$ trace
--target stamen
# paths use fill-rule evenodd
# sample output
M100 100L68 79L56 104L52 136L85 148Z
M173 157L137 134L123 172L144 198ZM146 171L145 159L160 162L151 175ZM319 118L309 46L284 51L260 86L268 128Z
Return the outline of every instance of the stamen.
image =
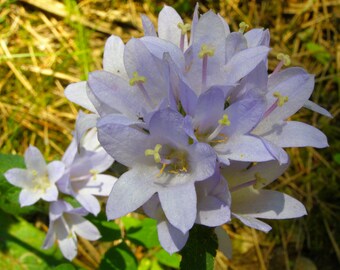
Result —
M191 26L190 24L184 24L180 22L177 25L177 26L181 31L180 44L180 48L182 51L183 53L184 49L184 41L185 35L186 35L189 30L190 32Z
M243 34L249 27L249 25L244 22L242 22L239 24L240 30L239 28L239 32Z
M161 158L159 152L162 147L162 145L160 144L156 144L155 148L153 149L146 149L145 152L145 156L154 156L154 159L156 163L160 163L161 162ZM165 166L163 169L164 170Z
M287 101L288 103L288 96L283 96L278 92L274 92L273 95L275 97L278 99L277 105L280 107L282 107Z
M209 142L216 138L216 137L220 135L220 133L225 126L229 126L230 125L230 121L227 114L224 114L220 120L218 120L219 125L216 128L208 137L207 140Z
M201 49L198 55L201 60L202 58L202 86L201 90L203 93L203 91L206 87L207 73L208 57L210 57L214 56L215 50L215 49L205 44L202 44Z
M280 71L283 66L289 66L291 64L291 60L289 56L289 55L281 53L280 52L277 56L277 59L281 61L279 63L273 72L272 74L274 74Z
M266 178L261 177L260 173L255 173L255 177L256 181L253 186L255 190L256 189L260 189L264 187L268 181Z
M142 76L139 76L138 72L136 71L137 72L133 72L133 76L130 80L129 82L131 86L133 86L137 83L145 83L146 81L146 77Z
M33 169L31 172L33 176L37 176L38 174L38 172L37 171Z

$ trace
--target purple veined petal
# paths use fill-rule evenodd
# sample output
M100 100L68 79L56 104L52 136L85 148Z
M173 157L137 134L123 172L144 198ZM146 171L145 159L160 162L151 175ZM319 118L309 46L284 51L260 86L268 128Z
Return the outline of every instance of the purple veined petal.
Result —
M284 151L282 147L280 147L268 140L262 137L258 137L262 142L265 146L269 153L278 161L280 165L288 163L289 159L289 157L286 151Z
M157 34L154 26L152 22L149 17L144 14L141 15L141 16L144 33L144 36L157 36Z
M51 183L54 183L58 181L63 175L65 171L65 165L63 162L57 161L52 161L47 165L48 177Z
M160 60L162 60L165 53L168 53L173 60L173 63L178 67L181 72L184 71L184 56L181 50L175 45L173 43L156 37L155 37L148 36L140 38L140 39L153 56L154 56Z
M217 160L216 154L213 148L207 144L205 143L196 143L189 146L189 150L191 154L190 161L191 172L191 177L196 181L202 181L213 175L215 171L216 163L216 158Z
M24 189L20 192L19 197L19 202L21 207L33 205L35 203L41 198L41 194L38 192L34 192L30 190L26 189Z
M169 222L183 233L187 233L194 224L196 217L196 206L197 200L195 188L193 183L187 183L189 184L178 186L170 187L166 187L162 189L158 190L158 193L162 208Z
M73 209L71 205L63 200L60 200L50 203L49 214L50 221L55 221L62 217L63 213L66 212L70 211ZM59 224L60 227L63 224Z
M271 226L270 226L264 222L261 221L253 217L246 215L239 215L235 213L231 214L238 219L244 224L255 229L260 230L266 233L270 231L272 229Z
M186 115L184 118L183 127L184 130L188 136L194 140L194 142L198 142L198 141L194 132L194 129L192 117L190 115Z
M236 82L248 74L260 63L265 60L270 50L268 47L262 46L251 48L239 52L233 56L230 60L224 67L224 72L225 76L224 81L229 83L234 83Z
M104 71L94 71L89 74L88 84L90 88L92 93L100 104L105 104L103 105L112 109L109 112L104 106L104 113L106 114L119 112L127 116L132 119L138 119L138 113L142 112L143 106L148 106L143 102L144 98L141 92L135 87L131 87L127 81L111 73Z
M219 152L219 157L227 158L231 160L239 161L252 162L259 162L273 160L274 158L263 143L262 140L254 136L244 135L231 139L224 144L222 143L215 146L215 150Z
M118 113L117 109L113 108L113 106L104 102L103 102L96 96L94 92L91 88L89 84L89 81L87 81L86 88L86 92L88 97L93 105L96 109L98 115L103 116L104 116L111 113ZM90 73L89 76L91 75ZM105 93L105 88L104 91Z
M248 47L251 48L251 47L255 47L263 45L265 45L260 43L263 41L264 32L263 28L256 28L248 31L244 34L245 39L246 37Z
M220 81L221 73L225 60L225 28L223 23L219 17L212 11L209 11L201 16L195 28L194 37L193 35L192 51L186 50L186 64L192 62L192 63L188 65L186 76L191 86L195 91L198 94L207 90L210 86L215 85L217 81ZM206 85L202 85L202 60L199 55L203 44L215 50L213 56L209 56L207 60L206 77Z
M109 115L100 119L97 124L98 132L98 138L103 148L113 157L119 162L126 166L131 167L135 165L141 158L145 160L145 150L154 148L156 143L148 139L148 135L138 129L122 125L118 125L111 122L110 115Z
M197 103L197 98L198 100L196 93L190 88L188 84L183 81L180 81L179 84L179 89L180 89L179 93L181 104L187 115L191 115L192 116L194 115L194 111Z
M218 125L218 120L222 117L224 109L224 105L225 101L224 99L224 95L221 89L217 88L212 88L199 96L197 103L193 121L194 128L198 128L199 132L203 134L207 132L212 129L213 131Z
M113 187L108 199L106 206L106 213L109 220L118 218L127 214L135 210L144 204L156 191L156 186L153 184L152 179L158 172L157 169L147 168L141 166L139 167L135 167L129 171L123 174L117 181Z
M31 187L31 184L33 177L34 176L25 169L14 168L7 171L6 171L4 175L7 181L13 185L22 188L27 188Z
M197 217L195 223L201 224L206 226L213 227L219 226L230 221L230 210L229 205L217 198L212 196L206 196L204 199L200 198L200 200L197 207Z
M229 62L235 54L248 48L247 43L247 41L245 37L242 33L238 32L233 32L229 34L226 39L226 43L225 50L226 48L225 59L225 64Z
M97 216L100 211L100 205L97 199L93 195L86 193L84 194L80 189L80 191L74 194L73 195L76 200L89 212L96 216Z
M321 114L327 117L332 118L334 117L328 112L328 111L317 104L309 100L307 100L304 105L304 107L313 111Z
M73 138L73 139L64 153L64 154L61 161L65 164L67 170L72 165L72 161L73 162L78 151L78 147L77 142L75 138Z
M97 151L100 149L102 149L98 140L97 134L97 130L94 126L94 128L91 128L86 132L81 141L81 146L87 150L90 151Z
M181 33L181 29L178 27L178 23L183 23L182 19L174 8L170 7L171 6L164 5L163 9L160 12L158 18L158 32L159 38L169 41L175 44L179 47L180 45ZM186 36L185 34L184 47L185 48L187 48L188 44L187 34Z
M96 176L91 177L86 186L89 188L84 188L84 192L92 194L98 196L109 196L110 193L113 187L117 180L117 178L110 175L100 174L94 175Z
M76 121L75 134L74 136L79 145L81 142L81 140L86 132L90 129L96 127L96 123L99 116L96 114L86 114L81 111L79 111Z
M175 227L171 225L171 224L164 220L164 221L159 222L157 226L158 236L160 242L162 246L170 255L182 249L186 243L188 239L189 235L189 232L183 233Z
M262 121L259 128L264 131L271 128L271 123L275 123L281 120L285 120L286 119L298 111L305 103L309 98L313 90L314 84L314 76L307 73L303 68L291 67L270 76L268 80L268 93L266 97L267 99L267 108L271 107L273 103L278 99L272 95L273 93L278 92L283 96L287 96L288 100L283 106L279 106L274 110L265 118Z
M68 221L69 221L73 231L78 235L86 239L93 241L98 240L101 236L101 235L96 226L84 218L78 215L70 214L66 214L68 217Z
M89 213L86 209L82 207L79 207L77 208L72 209L66 213L73 214L80 216L85 216L89 214Z
M265 183L260 187L263 188L271 183L283 174L289 166L289 162L280 165L280 163L276 160L272 160L270 161L258 163L248 169L246 169L247 166L243 168L233 170L234 163L229 167L223 168L223 174L226 178L231 189L236 186L241 185L239 184L250 182L248 181L256 180L256 175L259 175L263 179L265 179ZM246 164L250 163L243 163Z
M88 110L94 113L98 113L96 109L90 100L87 94L86 86L87 82L85 81L80 81L82 82L73 83L69 84L65 89L64 93L67 99L73 102L78 105L79 105Z
M247 133L251 131L259 122L261 120L264 113L266 104L264 98L256 93L250 92L245 94L243 98L232 104L225 110L225 114L227 114L230 124L229 126L225 126L221 132L225 134L229 137L236 137Z
M42 247L43 249L47 249L53 246L55 241L56 241L56 236L54 230L54 222L51 222L50 220L49 225L48 231L47 233Z
M307 214L306 210L302 203L290 196L286 194L275 191L262 189L256 190L251 187L236 191L232 193L232 199L233 203L232 208L232 212L241 215L245 215L256 218L275 219L284 219L295 218L300 217Z
M39 149L35 147L30 145L26 150L24 155L25 161L26 166L28 170L32 170L36 171L38 175L42 175L46 174L47 170L47 167L46 162L43 156L39 150Z
M72 261L77 255L77 241L76 237L67 237L58 241L59 247L64 257L70 261Z
M271 142L280 147L304 147L309 146L319 148L323 148L328 146L327 139L324 133L312 126L301 122L293 121L283 121L273 125L272 129L261 135L266 139Z
M146 80L143 85L147 93L151 100L154 104L154 108L166 95L167 97L168 82L164 73L164 65L162 65L162 55L161 59L157 59L151 52L146 45L145 40L154 40L148 44L151 46L155 43L159 42L158 38L152 37L144 37L143 40L134 38L127 43L125 47L124 57L124 61L125 67L130 79L134 77L133 73L137 72L139 76L143 76ZM138 93L141 93L137 86L134 86ZM144 96L138 100L145 100Z
M193 41L197 25L199 18L199 11L198 13L199 4L197 1L196 3L193 15L191 27L190 41L189 45L191 46Z
M233 258L232 257L232 244L229 236L225 230L220 226L219 226L215 228L215 232L217 236L218 242L218 249L229 259Z
M88 169L93 170L97 173L100 173L105 171L113 164L114 160L104 149L101 149L101 150L94 153L89 160L89 166L92 167Z
M146 215L150 217L159 221L164 220L165 218L164 213L161 207L158 195L156 192L154 195L152 195L150 199L143 205L143 209Z
M105 44L104 52L103 57L103 66L104 70L112 73L126 79L128 78L124 65L124 58L123 60L124 52L124 48L125 46L123 42L120 37L113 35L111 35L107 40Z
M243 98L243 96L249 92L255 92L261 95L264 95L267 91L268 76L267 67L264 61L260 63L259 63L253 71L252 71L241 80L239 85L232 91L230 98L230 102L231 104Z
M46 201L51 202L53 201L57 201L58 197L58 191L57 187L53 184L48 188L47 188L45 193L41 195L41 198Z
M225 37L227 37L231 32L230 33L230 28L228 24L223 17L219 14L217 14L218 16L221 20L224 26L225 32Z
M150 135L154 136L167 139L174 142L177 146L188 145L188 137L182 128L184 119L182 115L178 112L170 109L165 109L157 112L153 115L150 121L149 126Z

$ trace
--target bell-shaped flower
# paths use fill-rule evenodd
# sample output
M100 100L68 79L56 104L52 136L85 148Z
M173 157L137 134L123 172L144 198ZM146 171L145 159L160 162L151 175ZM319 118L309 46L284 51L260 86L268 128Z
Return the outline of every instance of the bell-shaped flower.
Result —
M59 161L54 161L48 164L46 162L40 151L35 146L29 146L25 152L24 156L26 167L26 169L22 169L16 168L8 170L4 175L9 183L22 189L19 196L20 207L32 205L40 199L51 202L52 201L56 201L58 197L58 190L55 183L64 175L65 165Z
M104 172L111 166L114 160L100 145L97 138L97 133L96 129L91 129L83 138L79 144L75 137L65 152L65 153L62 159L66 166L65 173L58 183L58 186L61 192L72 196L89 212L96 215L100 212L100 205L96 196L107 197L111 191L111 190L117 179L111 175L101 174Z
M305 208L301 202L290 196L281 192L264 189L262 189L279 177L287 168L289 163L281 165L276 161L268 161L253 165L249 163L233 163L222 170L222 174L228 183L232 198L232 205L231 209L233 217L237 218L246 225L262 231L267 232L272 228L269 225L257 219L287 219L300 217L307 214Z
M82 208L74 208L69 204L62 200L58 200L58 201L51 203L49 213L49 228L43 246L44 249L48 249L53 245L56 240L62 253L65 258L71 261L76 257L77 253L77 235L86 239L93 241L99 239L101 236L97 228L90 222L82 217L88 214L87 211Z
M197 198L195 188L195 182L204 180L214 173L216 161L216 156L212 148L204 143L191 143L189 138L182 128L183 122L183 116L177 112L170 109L166 109L155 112L150 121L148 132L140 128L119 124L112 122L109 115L98 120L98 127L99 141L106 151L119 162L131 169L120 177L114 186L108 200L106 211L109 219L115 219L137 209L150 199L153 194L158 193L162 208L169 222L176 228L185 233L191 228L195 221L196 217Z

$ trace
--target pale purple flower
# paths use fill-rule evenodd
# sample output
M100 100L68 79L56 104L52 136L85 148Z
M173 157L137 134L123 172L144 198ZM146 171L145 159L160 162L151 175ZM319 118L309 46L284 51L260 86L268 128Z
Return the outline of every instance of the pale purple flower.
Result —
M44 242L43 247L45 249L50 248L56 240L62 253L65 258L71 261L77 254L77 235L86 239L93 241L99 239L101 236L97 228L90 222L82 217L88 213L85 209L81 208L74 208L69 204L63 200L59 200L50 204L50 209L49 216L50 220L49 225L49 229Z
M152 117L149 126L149 134L141 129L112 122L109 115L99 120L98 125L99 140L104 148L118 161L131 169L120 177L114 186L107 202L107 215L109 219L115 219L139 208L156 193L158 194L164 213L170 223L185 234L194 224L196 217L197 198L195 188L195 182L204 180L214 173L216 161L216 155L209 145L202 143L189 144L189 138L181 127L183 123L183 118L178 112L168 109L157 111Z
M56 186L56 183L61 177L64 174L65 166L61 161L54 161L48 164L46 162L40 151L35 146L29 146L25 152L24 157L25 159L26 169L13 168L9 170L4 174L8 182L15 186L22 188L19 196L19 200L21 207L31 205L38 201L40 199L51 202L52 201L56 201L58 197L58 190Z
M102 196L107 197L111 191L111 190L117 179L111 175L101 174L104 172L111 166L114 161L114 159L101 147L97 138L97 133L96 128L89 130L79 143L75 137L67 149L62 159L66 167L65 173L64 174L58 183L58 186L61 191L72 196L88 211L95 215L97 215L100 211L100 205L96 196Z
M287 219L300 217L307 214L306 210L302 203L290 196L281 192L263 189L281 175L287 168L289 164L280 165L277 161L273 161L264 162L251 166L250 163L243 162L231 163L231 165L222 169L222 174L228 183L232 198L232 205L231 209L233 217L237 218L246 225L262 231L267 232L272 228L269 225L257 219Z

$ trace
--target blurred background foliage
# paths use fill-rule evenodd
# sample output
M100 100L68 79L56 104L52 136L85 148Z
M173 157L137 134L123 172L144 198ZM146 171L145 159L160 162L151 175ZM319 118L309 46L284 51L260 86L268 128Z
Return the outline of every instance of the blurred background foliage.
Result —
M319 127L329 138L329 148L320 150L309 148L288 150L291 157L291 167L280 179L272 184L271 188L285 192L302 201L307 208L309 215L300 219L269 222L274 229L266 235L243 226L237 222L224 226L233 241L233 260L228 260L218 252L215 269L322 269L327 270L340 269L340 203L340 136L339 114L340 106L340 2L336 0L311 0L265 1L222 0L218 1L200 1L200 12L203 13L211 9L221 14L228 22L232 30L237 30L239 22L244 21L253 28L258 27L270 28L272 50L269 56L269 69L273 70L277 64L276 55L281 52L291 55L293 66L300 66L316 76L315 91L310 99L332 112L333 118L327 118L303 108L293 118ZM171 5L179 12L186 22L190 21L196 1L181 1L63 0L0 0L0 148L2 153L22 155L29 144L38 146L48 160L59 159L71 140L75 117L79 108L64 98L63 89L70 83L86 79L89 71L103 68L101 63L105 40L112 34L121 36L126 43L130 38L143 36L139 13L147 14L155 24L158 14L164 4ZM45 262L22 255L20 248L27 249L27 237L37 234L35 240L39 239L36 252L41 253L39 246L47 229L47 219L45 215L23 211L24 219L7 214L12 210L4 208L0 213L1 232L0 269L27 269L27 264L36 265L40 263L43 270ZM164 269L178 266L176 259L163 258L163 262L168 260L174 264L166 266L151 259L161 255L154 251L150 252L149 246L129 240L113 245L121 245L111 253L111 257L129 258L125 245L130 245L141 269ZM80 240L80 253L75 264L90 270L99 266L98 258L111 244L101 248ZM57 250L50 250L39 257L55 253L52 264L63 260ZM128 221L124 227L127 232L130 225ZM116 226L109 223L100 226ZM123 221L116 221L119 227ZM3 173L6 166L0 168ZM131 265L136 263L132 258ZM110 261L105 267L110 267Z

